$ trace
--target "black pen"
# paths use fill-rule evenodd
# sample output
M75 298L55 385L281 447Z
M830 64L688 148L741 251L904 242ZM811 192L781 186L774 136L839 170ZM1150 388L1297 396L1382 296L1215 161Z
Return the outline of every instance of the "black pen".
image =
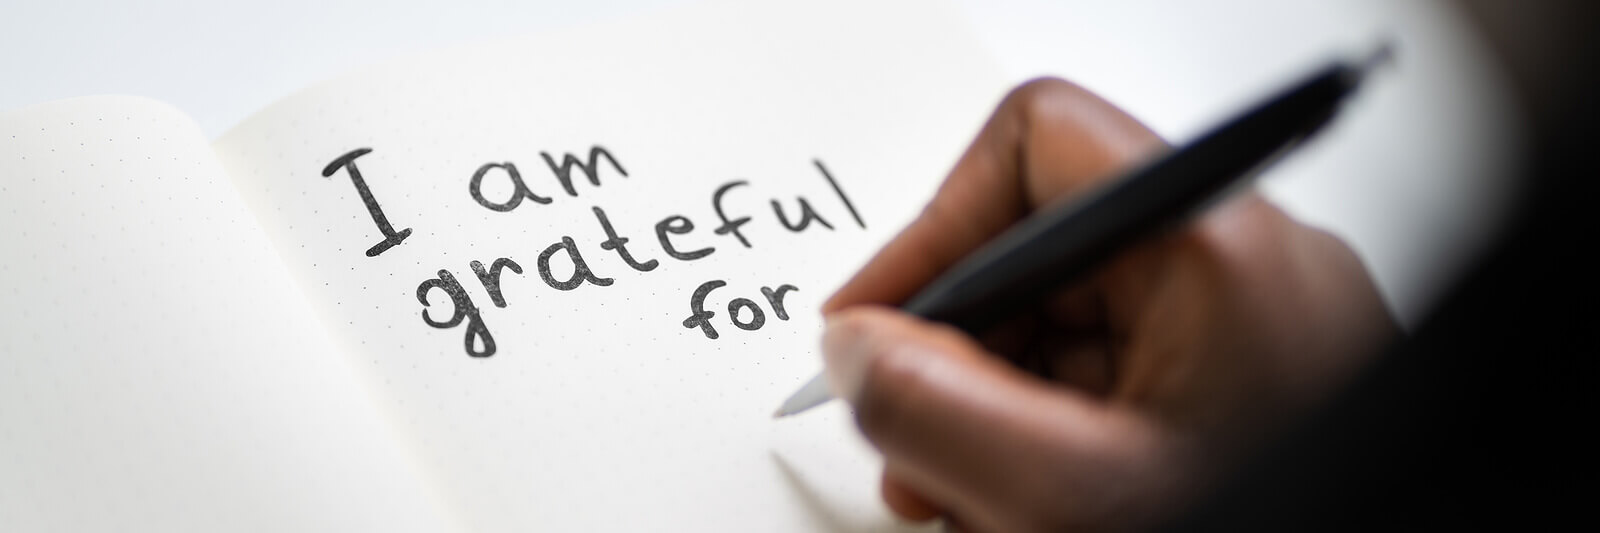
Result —
M1170 151L1084 195L1026 218L951 267L900 307L906 313L976 332L1099 265L1124 248L1152 234L1179 223L1255 175L1321 128L1368 72L1391 57L1391 48L1387 44L1358 61L1337 61L1211 131L1181 149ZM774 418L795 414L832 399L826 378L820 373L787 399L774 414ZM1043 361L1011 361L1026 370L1043 374Z

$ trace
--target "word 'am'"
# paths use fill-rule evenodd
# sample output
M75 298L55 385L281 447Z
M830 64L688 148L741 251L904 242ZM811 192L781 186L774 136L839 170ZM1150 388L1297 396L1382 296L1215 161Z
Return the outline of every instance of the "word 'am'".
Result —
M471 357L490 357L498 350L483 315L459 277L447 269L439 269L435 277L422 281L416 288L416 298L422 306L421 317L426 325L443 330L464 326L464 348ZM556 198L540 194L536 183L524 178L516 163L507 161L481 164L468 181L468 193L480 206L498 212L511 212L527 201L537 204L551 204ZM611 286L615 280L596 271L586 259L580 243L569 235L563 235L534 256L533 269L544 284L558 291L573 291L585 285ZM620 177L629 176L612 152L598 145L591 148L585 161L566 153L559 162L546 152L539 153L559 188L570 197L579 197L573 170L577 171L592 185L599 188L603 161ZM659 253L676 261L697 261L713 255L718 249L701 239L689 245L697 226L689 216L672 213L658 220L652 227ZM345 168L385 239L366 253L373 257L402 242L412 229L394 230L364 182L354 161L372 150L364 147L337 158L322 171L325 177ZM615 253L624 264L641 273L657 269L662 261L628 244L633 240L619 231L608 214L601 206L591 206L596 223L607 238L596 243L601 251ZM757 219L751 214L730 215L727 198L731 192L751 185L747 180L731 180L718 185L709 198L718 224L711 232L713 236L732 237L744 248L754 247L741 228ZM510 257L498 257L487 264L474 260L469 265L478 284L496 307L508 307L503 280L506 270L522 276L524 265ZM805 231L814 224L832 231L836 228L806 197L797 196L793 218L779 199L768 199L774 221L793 234ZM698 329L710 340L720 337L711 320L717 313L705 309L705 300L714 289L727 285L725 280L709 280L696 287L690 298L691 315L682 322L683 328ZM741 330L760 330L768 316L759 303L746 298L734 298L727 303L728 320ZM866 227L855 207L821 160L811 162L829 186L843 209L860 229ZM779 284L775 287L762 287L762 294L776 319L789 320L783 297L788 292L798 290L793 284ZM510 185L510 196L488 199L483 188L487 180L503 180ZM438 310L429 298L435 291L442 292L450 309L447 319L430 312Z

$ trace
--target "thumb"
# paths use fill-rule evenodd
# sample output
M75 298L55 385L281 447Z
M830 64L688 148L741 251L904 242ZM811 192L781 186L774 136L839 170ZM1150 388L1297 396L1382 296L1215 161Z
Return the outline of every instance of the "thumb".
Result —
M857 307L830 314L823 339L828 379L837 397L851 401L859 427L885 457L887 474L938 506L972 524L1004 524L1021 514L1070 521L1082 516L1110 512L1129 496L1114 489L1140 473L1154 446L1153 436L1141 419L1060 386L1023 373L955 329L880 307Z

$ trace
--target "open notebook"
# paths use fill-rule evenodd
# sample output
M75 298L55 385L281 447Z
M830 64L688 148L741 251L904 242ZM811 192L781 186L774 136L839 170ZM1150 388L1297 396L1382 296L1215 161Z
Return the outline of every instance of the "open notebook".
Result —
M141 97L97 97L56 101L0 116L0 460L0 530L320 531L762 531L875 530L898 528L876 497L877 460L839 404L778 424L768 418L779 401L821 366L815 349L820 301L919 209L1004 89L997 72L958 20L940 6L906 2L715 4L531 38L466 46L358 71L276 103L211 143L182 111Z

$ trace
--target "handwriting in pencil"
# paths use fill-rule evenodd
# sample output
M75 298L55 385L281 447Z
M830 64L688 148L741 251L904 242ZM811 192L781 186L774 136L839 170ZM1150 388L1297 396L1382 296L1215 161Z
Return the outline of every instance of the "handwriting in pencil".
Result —
M346 153L328 164L322 171L323 177L330 177L340 169L345 169L350 177L372 219L385 238L365 251L368 257L375 257L392 247L399 244L413 231L410 227L396 232L389 222L355 164L356 159L372 151L371 148L359 148Z
M440 268L435 277L424 280L415 288L423 322L432 328L451 329L464 325L464 349L470 357L490 357L498 350L481 311L461 281L448 269ZM514 161L484 163L469 177L468 193L478 205L496 212L512 212L527 200L535 204L551 204L557 195L540 195L538 182L525 178ZM599 274L584 257L584 248L567 234L538 253L532 268L545 285L558 291L574 291L586 285L601 287L612 286L616 279ZM567 152L559 163L547 151L539 154L559 188L574 199L580 196L573 179L575 169L591 186L602 187L601 172L606 162L619 178L629 176L620 161L608 149L594 144L584 160ZM657 221L652 228L661 254L682 262L702 260L717 251L717 247L701 242L686 244L697 226L689 216L671 213ZM755 247L742 228L758 219L754 213L738 211L737 191L753 187L748 180L732 180L716 186L709 199L719 224L710 233L716 236L731 236L744 248ZM390 226L355 165L355 159L372 151L363 147L338 157L323 170L324 177L346 168L385 239L367 252L373 257L401 241L412 232L410 228L397 232ZM662 265L660 259L643 256L650 253L635 246L601 206L590 207L606 239L597 244L601 250L615 253L628 267L640 272L650 272ZM778 198L767 199L773 215L769 220L791 233L801 233L815 226L836 232L835 226L814 203L802 196L795 196L794 210L789 212ZM487 264L474 260L468 265L495 308L506 308L515 297L506 293L502 280L506 271L522 276L525 268L511 257L500 257ZM711 292L728 284L724 279L701 282L689 297L690 315L682 321L683 328L698 329L708 340L721 337L712 320L718 314L706 308ZM741 331L757 331L767 323L767 310L753 298L735 297L726 302L727 320ZM787 292L800 290L792 284L760 287L764 302L778 320L790 319L784 300ZM866 227L857 209L822 162L814 159L813 164L839 200L839 204L860 229ZM482 191L487 180L503 180L511 186L509 197L490 199ZM429 297L437 291L447 297L436 305ZM449 306L449 318L441 319L443 307Z

